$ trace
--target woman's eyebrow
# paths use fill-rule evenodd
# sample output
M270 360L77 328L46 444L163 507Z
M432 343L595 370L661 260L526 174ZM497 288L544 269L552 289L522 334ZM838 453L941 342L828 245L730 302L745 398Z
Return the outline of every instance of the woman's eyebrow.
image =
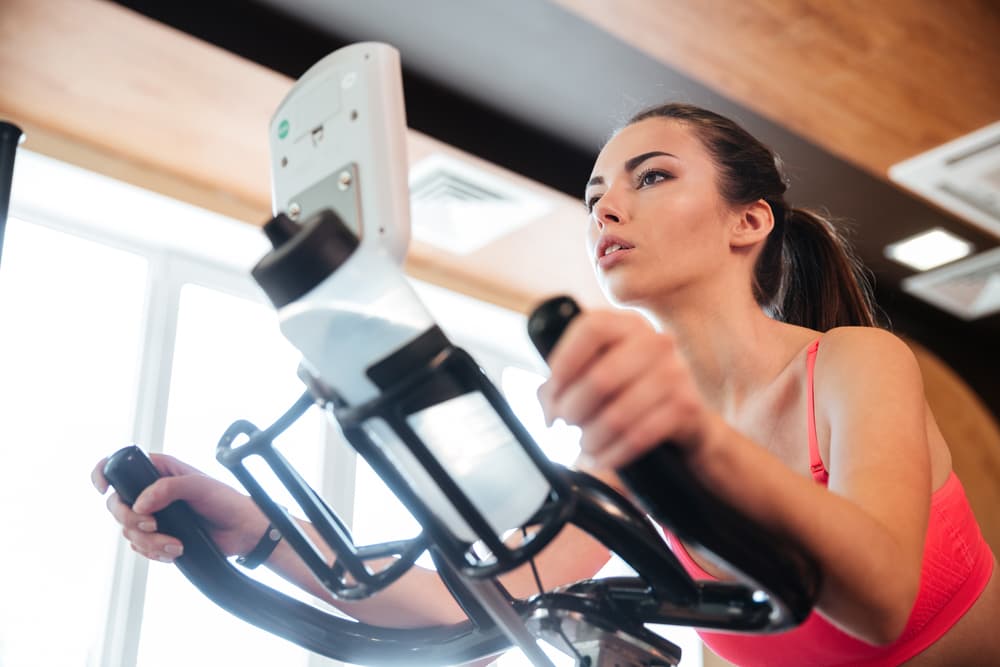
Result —
M640 164L648 159L658 156L665 156L672 157L676 159L676 155L667 152L659 151L651 151L631 158L625 162L625 168L626 172L631 172Z
M636 156L629 159L624 163L625 171L630 173L643 162L653 157L660 156L667 156L677 159L676 155L667 152L659 151L651 151ZM603 183L604 179L600 176L596 176L588 180L587 187Z

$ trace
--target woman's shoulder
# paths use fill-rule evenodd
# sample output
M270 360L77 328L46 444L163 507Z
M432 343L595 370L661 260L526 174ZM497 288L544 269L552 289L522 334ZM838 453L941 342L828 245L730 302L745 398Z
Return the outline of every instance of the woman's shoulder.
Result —
M894 377L898 380L920 378L919 366L911 348L900 338L891 332L881 328L856 326L845 326L831 329L819 335L819 346L816 361L816 374L832 381L841 379L850 384L855 384L859 379L874 378L884 375Z
M878 354L882 353L912 355L910 348L902 339L886 329L876 327L858 326L843 326L830 329L818 335L819 345L826 356Z

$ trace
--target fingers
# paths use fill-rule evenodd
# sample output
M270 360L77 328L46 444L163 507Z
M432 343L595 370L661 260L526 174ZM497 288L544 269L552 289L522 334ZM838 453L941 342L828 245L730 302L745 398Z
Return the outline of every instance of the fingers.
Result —
M186 475L163 477L144 489L136 499L132 508L135 512L149 514L162 510L175 501L188 499L197 496L204 483L201 474L197 475Z
M550 409L564 418L567 422L582 425L587 424L595 414L602 412L624 392L635 396L634 386L639 385L647 389L651 366L661 362L660 355L643 335L621 338L612 346L606 347L604 353L592 359L588 366L564 389L550 401ZM651 400L644 400L643 409L651 406ZM652 341L655 349L659 343Z
M582 314L572 321L547 359L551 371L549 380L539 390L538 395L547 419L551 423L562 394L573 387L578 380L586 374L592 364L608 351L636 332L653 333L650 324L638 314L597 310ZM591 378L600 387L613 390L622 384L611 380L614 374L605 373L603 369ZM617 357L620 361L628 361L628 354Z
M157 453L151 453L149 456L154 465L160 472L163 476L200 475L204 474L198 469L170 455Z
M686 450L701 446L703 423L707 417L706 408L691 374L671 335L655 331L639 314L595 311L583 314L572 322L550 357L552 377L538 392L547 421L559 417L582 428L581 448L583 456L594 466L618 468L667 440Z
M648 322L638 314L634 313L596 310L581 314L570 323L547 360L551 371L551 377L559 382L564 382L580 373L583 368L606 347L614 343L630 333L640 329L652 330Z
M677 432L680 420L677 409L668 408L647 411L613 438L597 446L591 446L585 450L597 466L618 469L634 460L650 450L664 443L664 433Z
M163 562L171 562L183 553L183 545L177 538L156 532L158 528L155 517L151 515L136 512L123 503L117 493L113 493L108 497L106 504L110 513L122 526L122 534L130 543L132 549L145 557Z
M178 557L183 555L183 545L177 538L159 533L148 533L139 529L131 528L123 528L122 532L124 537L128 540L133 551L149 559L167 563L173 562Z
M196 474L201 475L201 471L169 455L156 453L152 453L148 456L162 476L175 476ZM100 460L91 472L91 481L97 491L103 495L108 489L110 485L104 475L103 470L108 460L107 456Z
M122 527L122 533L134 551L148 558L164 562L171 562L183 553L183 545L177 538L157 532L158 528L154 514L192 491L192 481L203 475L199 470L169 455L151 454L150 458L163 477L146 488L139 496L131 508L123 502L116 492L107 497L106 505L109 511ZM103 494L108 490L109 484L103 473L107 458L100 460L91 473L91 480L97 491Z
M107 497L106 504L107 509L122 527L122 534L129 542L133 550L148 558L164 562L170 562L183 553L183 544L174 537L157 533L157 521L150 513L136 512L122 501L117 491ZM107 492L109 484L103 473L108 458L102 458L91 471L91 481L98 492L103 494Z
M604 465L603 456L606 449L616 444L626 444L638 454L657 443L664 436L664 430L653 434L658 440L649 440L644 431L637 429L637 425L644 421L652 414L662 414L669 403L669 389L665 389L657 376L645 375L626 387L587 416L587 420L580 424L582 432L580 445L583 452L597 464Z
M109 484L104 476L103 471L108 459L105 457L99 461L91 473L91 479L92 483L99 493L103 494L107 491Z
M149 559L171 564L175 559L183 554L183 546L177 539L170 542L157 543L150 546L130 542L130 546L133 551Z

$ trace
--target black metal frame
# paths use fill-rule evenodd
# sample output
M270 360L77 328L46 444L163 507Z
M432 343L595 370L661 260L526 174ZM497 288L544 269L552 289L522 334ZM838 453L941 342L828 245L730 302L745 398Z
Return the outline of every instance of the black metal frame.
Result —
M1 261L11 193L14 166L16 157L17 147L24 137L22 130L14 124L4 121L0 121L0 259Z
M308 484L273 445L273 441L315 402L307 392L272 426L262 431L248 421L242 420L233 423L223 435L217 448L217 458L241 483L322 585L335 597L347 600L364 598L389 585L404 574L428 545L422 534L416 538L366 547L357 547L347 527L337 514ZM258 455L275 474L299 505L324 541L339 556L332 566L327 564L326 558L284 508L273 501L245 464L247 458ZM377 573L371 571L365 564L366 559L397 557L392 565ZM240 435L249 438L244 444L234 445Z
M274 425L263 431L246 421L238 421L229 427L217 446L217 459L234 474L327 590L340 599L357 599L369 596L398 579L430 544L466 577L491 578L522 565L539 553L561 529L574 510L575 496L511 410L501 394L464 350L450 346L427 365L403 378L369 402L353 408L327 387L320 396L307 392ZM481 392L520 443L552 488L547 499L531 522L538 529L514 549L498 539L486 520L405 421L407 416L437 402L473 392ZM322 403L339 423L346 438L413 515L424 529L417 538L364 547L356 547L343 521L303 479L273 445L274 439L315 402ZM476 544L460 541L410 486L364 429L371 419L382 419L397 433L491 555L484 560ZM244 463L250 456L259 456L289 491L328 546L339 556L330 566L289 514L269 497ZM385 570L373 572L364 561L392 556L398 559ZM240 436L247 436L245 444L234 444Z
M334 415L349 441L408 508L438 548L463 575L473 577L493 577L520 566L539 553L561 529L573 511L575 500L563 479L514 414L502 395L488 379L473 359L462 348L448 347L423 368L401 379L375 399L358 407L344 406L335 410ZM524 449L552 489L547 499L531 522L538 530L520 546L513 549L499 539L484 517L407 423L408 416L434 404L477 391L483 395ZM364 425L371 419L382 419L394 430L488 551L491 558L485 559L474 552L474 545L457 540L440 519L416 493L365 432Z
M741 632L768 632L787 628L804 618L803 610L776 620L773 601L745 583L693 581L664 543L649 518L611 487L586 474L565 469L547 459L510 409L504 398L465 351L451 346L425 366L396 382L372 401L356 407L349 406L331 388L314 385L275 424L263 431L244 421L235 422L221 439L216 456L240 481L322 584L338 599L358 599L374 594L405 574L422 551L430 548L435 559L443 557L466 577L493 578L530 560L570 521L616 552L638 572L638 579L583 583L560 592L540 596L534 604L592 614L611 599L616 612L640 625L645 622L679 624ZM515 550L498 540L479 512L406 423L406 417L430 405L473 391L481 392L521 443L551 485L551 494L532 522L541 526L530 541ZM273 446L274 439L315 402L325 407L339 423L348 440L418 520L424 530L415 538L362 547L355 545L346 526ZM493 555L490 561L479 560L468 543L457 540L365 432L364 425L374 418L385 420L398 434ZM282 507L273 502L244 464L246 457L259 455L287 488L337 557L331 567ZM463 593L460 580L445 581L463 608L475 611L476 603ZM365 561L395 555L392 565L373 572ZM484 614L470 613L480 628L493 625ZM234 447L234 439L242 434L248 437L246 444ZM596 606L592 596L598 591L602 602Z

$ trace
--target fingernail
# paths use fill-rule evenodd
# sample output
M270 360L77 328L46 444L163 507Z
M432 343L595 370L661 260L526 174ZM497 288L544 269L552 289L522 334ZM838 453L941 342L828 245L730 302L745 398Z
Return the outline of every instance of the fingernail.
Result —
M175 544L169 544L164 546L164 551L168 554L174 556L179 556L183 553L183 549L181 545Z
M154 521L150 521L141 521L138 525L139 529L145 532L156 532L156 524Z
M157 555L157 560L164 563L169 563L173 562L173 558L169 556L165 555L159 555L158 557Z
M97 491L102 494L107 490L107 484L102 482L97 476L98 475L94 474L91 479L92 484Z

